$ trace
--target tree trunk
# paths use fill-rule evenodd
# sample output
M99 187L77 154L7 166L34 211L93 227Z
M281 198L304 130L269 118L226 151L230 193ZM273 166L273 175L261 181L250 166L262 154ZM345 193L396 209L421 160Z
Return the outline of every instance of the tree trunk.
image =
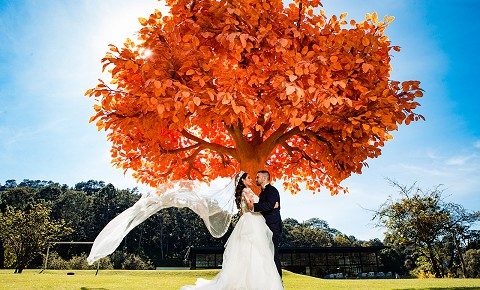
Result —
M161 260L164 260L164 254L163 237L163 231L164 227L163 218L160 214L161 221L160 226L161 224L160 233L160 244L161 256Z
M0 269L4 269L5 265L4 264L4 260L5 250L3 244L2 240L1 242L0 240Z
M25 253L21 254L23 252L17 253L17 254L16 260L17 258L16 267L16 273L22 273L24 269L26 269L29 264L32 260L34 256L33 250L30 248L24 249Z
M138 242L137 251L137 253L140 253L141 249L142 235L143 237L144 224L142 223L140 227L140 234Z
M440 271L437 261L435 257L434 250L433 252L432 245L430 244L428 244L428 248L429 258L432 264L432 267L434 271L436 279L437 278L442 278L443 276L441 272Z
M453 233L453 239L454 243L457 253L458 253L462 268L463 278L466 278L467 276L466 266L464 261L462 252L459 246L459 242L456 237L455 233Z
M24 263L21 261L17 261L16 264L15 268L15 272L13 273L17 273L20 274L24 271L23 270L25 267Z
M242 171L247 172L253 180L255 185L256 172L265 169L266 162L268 158L273 151L277 143L287 126L279 128L277 132L265 139L263 137L259 131L255 132L253 138L247 139L242 132L243 128L238 126L227 126L226 128L230 133L236 144L235 157L239 163ZM265 120L264 116L260 116L260 117L256 124L265 125ZM258 195L260 192L260 187L255 187L251 189ZM274 175L273 172L270 172L271 176Z

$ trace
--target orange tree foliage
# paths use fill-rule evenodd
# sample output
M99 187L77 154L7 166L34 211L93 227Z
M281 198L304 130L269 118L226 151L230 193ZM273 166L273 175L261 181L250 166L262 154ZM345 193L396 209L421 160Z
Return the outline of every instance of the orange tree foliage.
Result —
M171 12L164 17L157 9L148 19L138 18L142 26L137 44L128 38L122 49L113 45L103 60L104 68L108 67L113 79L109 84L103 81L85 94L96 98L95 115L90 119L107 132L112 145L112 162L119 168L133 170L133 175L141 182L156 186L169 180L188 178L209 181L219 177L232 176L240 168L253 174L264 167L271 172L274 179L284 178L285 189L298 193L298 182L305 182L307 189L318 191L323 185L333 194L345 190L339 183L353 173L360 173L368 158L379 157L384 142L392 138L389 132L399 129L397 125L424 118L412 111L419 105L414 99L423 96L418 81L399 82L390 80L390 51L400 49L392 45L383 32L393 17L379 21L376 13L367 14L365 22L345 21L346 14L328 19L323 10L316 14L313 9L321 5L320 0L300 1L284 6L281 0L166 0Z

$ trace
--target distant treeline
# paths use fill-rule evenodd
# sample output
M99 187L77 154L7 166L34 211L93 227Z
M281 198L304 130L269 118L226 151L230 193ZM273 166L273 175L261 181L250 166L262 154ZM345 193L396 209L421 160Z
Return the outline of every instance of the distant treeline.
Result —
M72 233L62 238L66 241L93 241L106 224L120 213L134 204L142 196L137 188L129 189L119 189L102 181L91 180L84 182L80 182L72 186L51 181L31 180L26 179L19 183L14 180L7 180L0 188L0 211L4 211L9 206L19 209L24 209L34 204L42 204L51 210L51 220L65 220L67 225L73 229ZM229 236L238 217L235 216L228 232L221 239L214 238L210 235L201 219L192 211L186 208L167 208L154 215L129 233L117 250L146 257L157 265L166 260L179 260L183 259L189 247L220 247L224 245ZM281 246L303 247L381 245L380 240L362 241L351 235L347 235L329 226L327 222L318 218L313 218L300 222L290 217L283 220L284 228ZM63 257L68 258L89 250L89 246L58 246L54 249Z

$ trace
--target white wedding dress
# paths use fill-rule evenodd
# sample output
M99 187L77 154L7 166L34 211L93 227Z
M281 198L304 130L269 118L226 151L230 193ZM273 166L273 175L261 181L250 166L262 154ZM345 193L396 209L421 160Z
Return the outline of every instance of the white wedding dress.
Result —
M241 204L243 214L239 219L226 244L223 256L222 268L220 272L213 280L197 279L196 284L184 286L179 289L184 290L284 290L281 279L274 262L274 248L272 240L272 233L266 224L263 216L259 213L252 212L248 209L245 198L246 193L254 197L254 202L258 202L258 198L250 189L246 188L243 193Z

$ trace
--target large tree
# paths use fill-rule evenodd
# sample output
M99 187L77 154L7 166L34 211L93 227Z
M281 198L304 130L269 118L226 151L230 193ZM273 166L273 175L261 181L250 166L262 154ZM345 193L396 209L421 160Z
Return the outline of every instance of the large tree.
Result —
M15 261L14 265L15 269L15 273L21 273L35 257L42 253L46 249L48 241L55 241L70 233L72 229L65 226L65 221L59 221L51 220L50 215L50 210L41 204L31 205L24 210L16 209L8 205L5 212L0 212L0 239L3 243L4 247L13 254Z
M480 221L480 212L471 212L454 203L443 201L443 191L438 187L428 190L423 190L415 185L409 187L401 185L394 181L390 181L399 191L400 199L389 198L376 212L374 217L380 225L386 227L385 239L387 244L396 248L407 254L411 254L413 259L417 261L426 261L426 270L431 272L437 277L444 277L452 264L445 261L445 246L451 239L451 261L454 255L460 259L462 270L465 276L466 269L460 245L469 235L475 224Z
M171 12L164 17L158 9L148 18L139 18L143 27L138 33L138 44L128 38L123 48L113 45L102 61L111 74L110 84L101 80L95 88L87 91L86 95L97 98L93 120L100 130L105 129L112 144L112 163L125 170L131 169L139 181L155 186L170 180L190 178L207 181L220 177L231 176L240 168L251 173L264 168L270 170L274 179L285 178L284 187L294 192L299 191L298 182L305 182L308 189L319 190L323 185L334 194L342 190L341 181L355 173L360 173L368 158L379 157L384 142L392 138L390 132L398 129L399 124L406 124L423 117L413 112L419 104L414 100L423 95L418 81L399 82L390 79L392 50L399 51L399 47L392 45L384 32L393 17L378 18L376 13L368 14L365 21L346 21L346 13L328 19L318 0L297 0L285 7L281 0L166 0Z

